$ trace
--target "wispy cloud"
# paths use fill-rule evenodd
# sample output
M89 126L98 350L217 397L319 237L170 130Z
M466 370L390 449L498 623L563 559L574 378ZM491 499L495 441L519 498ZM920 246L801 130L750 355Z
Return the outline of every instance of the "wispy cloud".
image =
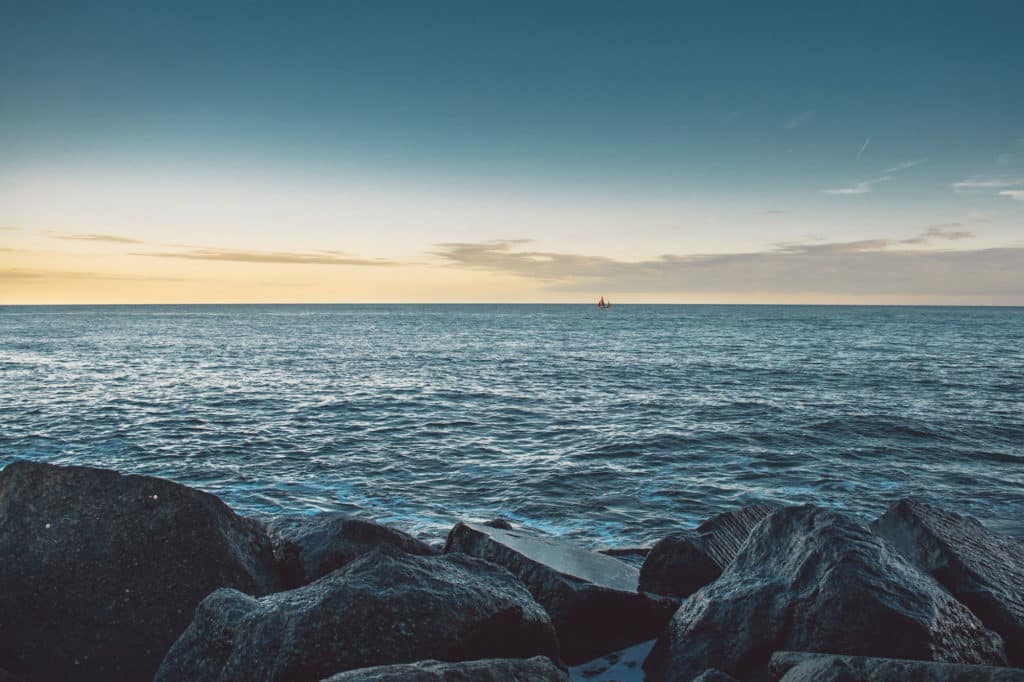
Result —
M884 173L895 173L903 171L928 162L928 158L921 158L923 159L918 159L901 162L889 168L885 169Z
M101 242L125 244L141 244L145 242L137 239L115 235L103 234L66 234L54 237L61 240L76 241L84 241Z
M824 194L835 195L858 195L867 193L872 190L872 186L881 183L891 180L891 176L883 176L881 177L856 183L850 186L823 190Z
M865 151L868 147L871 141L871 137L869 135L863 143L859 149L856 158L859 160Z
M815 120L817 113L813 108L802 112L795 115L785 122L784 128L791 130L799 128L812 122Z
M0 231L19 231L19 228L15 227L5 226L0 226Z
M922 295L997 295L1024 296L1024 279L1017 274L1024 269L1024 248L1004 248L977 250L951 250L896 248L898 241L878 239L832 243L795 243L780 245L768 251L735 254L667 255L640 261L622 261L601 256L522 250L505 241L439 244L434 252L449 267L499 272L545 282L550 289L566 291L588 291L704 293L806 293L852 295L907 294Z
M1016 201L1024 201L1024 190L1004 190L999 192L998 191L998 195L1008 197Z
M190 248L182 251L169 251L135 252L130 255L176 259L257 263L364 266L395 266L397 262L385 259L367 259L336 251L288 252L269 252L214 248Z
M1018 185L1024 185L1024 179L1018 178L973 176L975 177L968 178L952 183L951 187L955 190L960 191L972 191L998 189L1017 186Z

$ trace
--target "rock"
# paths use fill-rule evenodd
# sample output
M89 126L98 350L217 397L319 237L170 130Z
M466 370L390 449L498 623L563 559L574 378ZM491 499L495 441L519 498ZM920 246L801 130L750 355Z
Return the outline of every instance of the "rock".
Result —
M771 657L770 670L772 680L784 682L886 682L895 680L920 682L1024 682L1024 670L999 667L930 662L903 659L879 658L785 651L776 653Z
M236 515L217 497L166 480L80 466L60 466L20 461L7 465L0 474L0 614L0 665L28 680L87 679L120 680L150 679L167 649L188 625L197 604L213 590L226 586L260 595L278 587L271 545L259 523Z
M872 530L894 546L915 564L929 573L977 616L986 626L1002 635L1012 664L1024 666L1024 546L1013 538L990 531L974 518L949 512L916 500L906 499L897 503L872 525Z
M288 515L269 519L267 529L273 543L275 557L280 565L286 588L298 587L321 577L382 545L390 545L410 554L429 555L438 553L427 544L404 532L360 517L338 512L309 515Z
M693 679L692 682L738 682L735 678L728 674L716 669L708 669Z
M695 530L678 533L665 537L654 545L641 568L639 590L683 598L717 579L733 559L755 526L766 516L779 507L772 504L754 504L737 510L722 513L703 523Z
M554 539L517 530L508 531L470 523L460 523L449 533L446 552L463 552L504 566L522 579L534 597L549 613L558 633L563 656L571 665L584 662L611 651L654 638L660 632L679 604L676 600L637 592L638 570L622 561Z
M485 522L484 521L483 525L494 528L506 530L513 530L512 524L507 520L501 517L499 517Z
M612 548L606 547L595 551L615 558L639 569L650 552L650 547L618 547Z
M547 658L539 656L527 659L494 659L452 663L430 661L359 669L341 673L333 676L322 682L569 682L569 675Z
M500 567L464 555L413 556L386 545L305 586L255 599L234 590L217 590L199 605L193 622L168 652L155 678L159 682L186 680L252 681L315 680L352 669L432 659L455 661L489 658L558 657L558 642L549 618L516 578Z
M764 668L772 651L781 649L996 665L1005 664L1002 641L928 575L920 571L862 525L838 513L809 505L781 509L767 516L753 532L721 577L684 601L643 666L654 680L687 680L711 666L740 678L752 677Z

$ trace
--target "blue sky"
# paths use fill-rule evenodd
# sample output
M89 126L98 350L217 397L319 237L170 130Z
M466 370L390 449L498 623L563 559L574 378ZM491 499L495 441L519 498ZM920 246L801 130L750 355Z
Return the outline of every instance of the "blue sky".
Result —
M84 273L139 277L150 269L155 247L286 254L337 251L408 270L394 281L436 280L435 299L468 300L476 292L514 291L523 300L554 300L610 288L649 300L781 300L860 296L854 280L840 292L804 281L685 290L685 278L589 279L521 267L522 258L464 262L440 244L473 245L459 257L502 250L560 263L573 256L633 265L659 259L746 253L780 255L778 245L888 242L878 250L978 251L1024 248L1024 20L1021 3L698 3L369 3L228 3L26 3L8 9L0 35L0 221L9 281L18 281L18 300L47 300L61 278ZM342 262L328 275L284 258L271 276L293 282L293 298L367 299L366 291L340 282L378 277ZM942 301L1024 302L1024 286L1008 275L985 290L936 294ZM880 300L929 300L938 289L924 282L870 294ZM126 242L63 238L99 234L146 243L145 255L127 252ZM267 275L238 259L252 271L229 273L233 288ZM178 281L220 277L211 258L206 271L175 274ZM947 276L964 277L985 264L975 254ZM373 286L390 300L416 299L410 290ZM42 261L66 261L46 282ZM174 286L164 283L156 299L174 298ZM193 299L190 287L177 287L181 299ZM188 259L171 253L160 265Z

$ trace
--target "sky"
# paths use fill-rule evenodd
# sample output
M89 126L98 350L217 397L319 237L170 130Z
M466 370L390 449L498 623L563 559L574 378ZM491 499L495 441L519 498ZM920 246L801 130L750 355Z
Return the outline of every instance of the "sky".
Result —
M0 40L0 304L286 302L592 302L602 295L621 303L839 303L1024 305L1024 4L1017 2L684 3L570 2L441 2L161 3L16 3L5 7Z

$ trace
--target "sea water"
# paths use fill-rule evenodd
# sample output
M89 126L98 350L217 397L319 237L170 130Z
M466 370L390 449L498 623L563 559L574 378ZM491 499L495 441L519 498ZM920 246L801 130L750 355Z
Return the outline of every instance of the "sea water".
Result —
M457 520L502 516L543 531L571 536L588 545L646 543L715 514L757 500L825 505L869 521L899 497L913 494L974 516L997 530L1024 535L1024 308L728 306L530 305L272 305L264 306L0 307L0 466L16 459L99 466L171 479L218 494L242 514L341 510L362 513L428 536L440 536Z

